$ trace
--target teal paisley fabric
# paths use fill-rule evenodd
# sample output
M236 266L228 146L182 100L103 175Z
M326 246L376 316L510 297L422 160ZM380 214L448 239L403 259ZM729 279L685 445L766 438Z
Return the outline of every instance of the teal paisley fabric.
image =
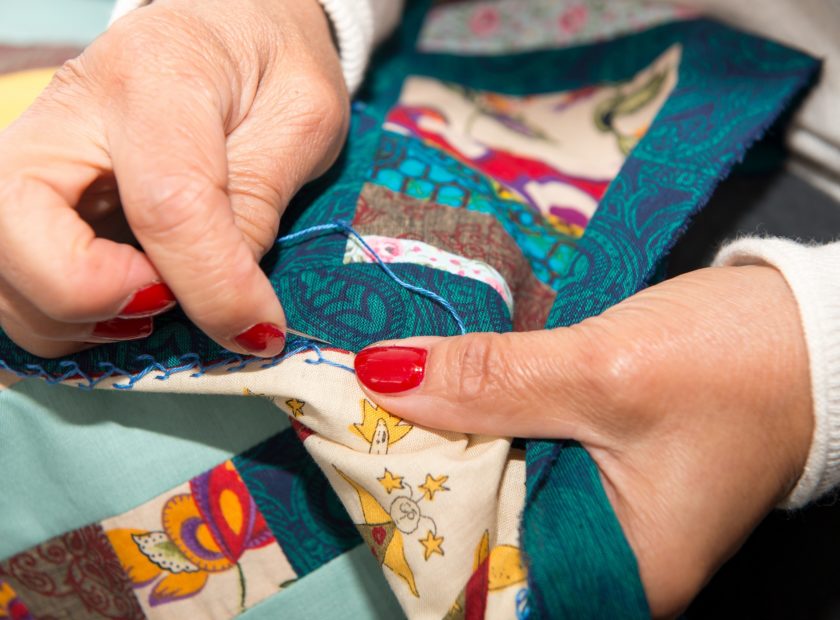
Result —
M770 42L745 35L703 20L672 27L672 32L682 31L683 56L678 84L645 137L631 153L620 174L608 190L566 270L558 276L558 296L547 327L570 325L599 313L653 281L657 269L694 214L704 206L715 188L813 77L819 64L809 57ZM600 616L605 610L603 585L622 577L609 571L611 561L582 567L581 560L593 557L592 546L606 534L599 529L610 526L611 520L599 512L608 502L595 478L594 466L579 444L564 442L528 442L529 498L523 520L523 542L531 562L532 604L545 618L560 615ZM572 571L590 576L590 591L602 591L602 596L582 600L565 586ZM580 518L582 510L594 510L592 518L575 528L568 515ZM563 540L539 533L559 531L575 534ZM589 530L590 536L580 536L581 528Z
M370 183L441 204L495 215L521 249L538 279L558 292L546 327L570 325L606 309L649 283L669 249L721 180L814 75L818 64L808 56L705 20L666 25L605 43L507 56L468 57L415 53L414 45L427 2L413 2L400 34L381 52L359 101L354 105L351 132L343 156L327 176L300 192L285 218L282 234L337 220L352 221L363 184ZM684 50L677 87L610 187L581 239L571 239L545 227L532 213L504 198L479 174L417 140L380 130L406 75L424 75L478 89L516 95L552 92L629 78L676 42ZM527 448L528 498L522 523L522 540L529 567L531 618L590 617L640 618L649 614L634 557L602 488L597 468L584 450L574 442L530 441ZM395 286L375 264L341 264L347 239L340 234L325 234L273 250L262 262L293 326L353 351L377 340L432 333L446 335L458 333L452 318L436 304ZM198 371L215 364L244 360L217 347L176 311L159 321L156 333L147 341L96 348L65 360L42 360L22 352L0 334L0 368L53 381L74 378L91 384L105 376L131 377L148 372ZM445 296L466 320L469 331L510 331L512 325L508 310L490 285L417 265L395 264L392 268L402 279ZM263 501L284 493L263 483ZM337 537L333 550L353 543ZM405 161L420 161L423 167L404 167Z

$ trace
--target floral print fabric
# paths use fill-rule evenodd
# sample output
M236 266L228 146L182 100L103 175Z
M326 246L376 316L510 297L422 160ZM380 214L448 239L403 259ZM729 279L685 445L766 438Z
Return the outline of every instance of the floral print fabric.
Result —
M399 102L389 113L385 125L387 130L414 137L432 145L496 181L515 199L529 206L557 231L580 237L612 180L616 176L628 154L645 133L676 83L680 56L680 46L674 46L633 79L625 83L597 85L560 93L516 97L475 90L425 77L411 77L406 80Z

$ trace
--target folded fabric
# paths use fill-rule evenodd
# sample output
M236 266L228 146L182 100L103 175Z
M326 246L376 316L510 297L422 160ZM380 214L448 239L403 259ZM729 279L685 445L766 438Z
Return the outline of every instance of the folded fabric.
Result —
M17 374L89 387L225 394L269 400L292 420L292 428L123 514L111 515L0 562L0 594L20 601L34 616L70 614L74 617L231 618L361 542L369 548L407 615L413 618L644 617L649 613L633 553L602 489L596 466L581 447L571 442L528 442L434 431L397 418L363 397L352 373L353 352L380 339L459 332L447 307L394 283L376 257L404 281L445 298L470 331L526 330L572 324L607 308L651 282L672 244L722 179L810 81L818 63L801 53L705 20L674 22L604 42L556 50L479 57L417 52L415 44L426 6L414 3L397 38L383 50L355 108L345 155L325 178L302 191L289 211L290 231L303 233L272 251L264 262L292 326L332 343L334 348L292 337L285 355L269 362L231 355L206 338L177 311L164 318L153 336L142 342L101 347L58 362L35 359L0 337L0 367ZM371 252L337 230L304 231L336 221L348 223L367 242Z

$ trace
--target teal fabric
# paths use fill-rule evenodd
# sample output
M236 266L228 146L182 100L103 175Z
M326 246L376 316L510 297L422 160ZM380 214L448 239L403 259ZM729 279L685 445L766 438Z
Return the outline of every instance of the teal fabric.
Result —
M0 534L0 559L74 528L132 508L253 445L288 426L285 416L278 415L275 406L258 399L185 395L161 395L85 392L70 388L54 388L32 379L0 393ZM360 547L336 559L245 614L247 620L305 619L340 620L351 617L361 620L395 620L404 616L379 567L367 550ZM110 0L31 0L0 3L0 44L61 43L86 44L105 28L112 4ZM118 467L120 476L109 474Z
M537 481L532 476L528 481L530 491L521 528L523 549L527 551L530 587L529 602L530 618L647 618L650 613L633 551L628 544L603 487L598 468L583 447L574 442L566 442L562 451Z
M366 546L359 546L324 565L319 570L309 574L290 587L248 610L238 618L244 620L347 620L398 620L405 616L383 574L382 569Z
M725 94L742 94L741 107L720 106L723 116L714 109L721 98L689 75L689 99L668 103L642 142L649 147L643 158L630 157L584 237L578 254L558 281L560 303L553 310L550 325L568 324L604 309L642 286L694 211L701 207L713 187L813 71L815 64L804 56L753 39L704 21L665 27L614 42L533 55L474 59L435 55L422 56L412 53L414 31L427 2L413 2L402 35L382 59L355 113L350 143L341 162L330 175L296 202L296 230L351 214L365 176L358 171L368 164L382 118L395 99L403 76L418 72L493 90L518 93L556 90L624 77L642 68L675 40L713 55L715 46L736 36L738 45L728 48L728 55L711 56L721 66L734 71L715 84ZM534 617L643 617L647 609L635 559L604 493L594 463L576 443L532 442L528 448L529 492L522 541L530 564L531 612ZM326 236L314 242L276 252L265 263L295 325L349 349L357 349L373 340L409 335L435 325L441 334L452 328L448 317L384 281L374 265L339 268L343 238ZM184 363L187 355L210 364L218 352L178 314L149 342L99 349L78 359L94 372L105 362L132 363L148 352L168 354L167 366ZM412 266L400 266L399 274L450 297L458 305L472 305L471 330L510 330L509 319L482 296L482 287ZM683 142L687 168L674 167L671 150ZM332 327L328 334L304 323L314 317ZM51 375L76 369L50 361ZM778 62L763 70L761 53Z
M298 578L304 577L363 542L359 532L321 469L309 456L295 429L289 429L232 459L233 464Z
M131 510L286 428L289 421L267 400L232 397L84 391L66 386L50 386L38 380L26 380L0 394L0 560L70 530Z
M186 395L162 395L86 392L70 388L55 388L31 379L0 394L0 560L58 534L132 508L253 445L288 426L286 416L278 415L275 406L258 399ZM336 559L245 614L248 620L304 619L341 620L350 617L366 620L395 620L404 616L378 565L366 549L360 547ZM31 0L0 3L0 44L86 44L105 29L112 5L111 0ZM121 475L110 475L116 466Z
M656 29L644 35L601 46L601 53L619 57L622 44L627 56L646 47L646 40L659 32L660 46L679 40L683 50L679 82L639 145L633 150L602 201L566 271L559 275L558 296L546 327L572 325L601 312L652 282L660 265L693 216L705 205L717 185L811 82L820 64L815 59L767 40L756 38L704 20ZM596 468L583 449L576 443L531 441L528 446L528 499L522 525L523 545L530 561L531 607L536 617L643 617L648 613L632 552L602 490ZM627 586L631 580L637 583L636 593L618 585Z
M0 4L0 43L8 45L23 45L44 43L57 44L86 45L103 31L107 25L113 5L113 0L3 0Z

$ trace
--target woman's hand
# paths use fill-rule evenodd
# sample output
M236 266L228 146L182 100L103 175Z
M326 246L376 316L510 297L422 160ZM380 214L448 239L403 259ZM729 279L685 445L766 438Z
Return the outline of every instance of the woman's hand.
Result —
M433 428L505 436L573 438L584 444L598 465L608 494L637 558L651 609L656 616L671 616L683 609L722 563L738 548L762 517L788 494L804 469L813 427L808 360L796 303L781 274L768 266L708 268L659 284L574 327L542 332L499 335L479 334L450 338L419 338L381 344L360 352L355 363L359 381L373 400L396 415Z
M33 107L0 138L0 326L21 346L40 356L54 357L80 349L86 343L139 338L152 332L152 317L179 302L191 319L218 343L236 352L270 356L283 350L284 314L271 285L257 264L274 242L281 214L302 184L323 174L340 153L349 119L348 97L328 22L316 0L160 0L121 19L76 59L65 65ZM95 235L92 225L105 228L120 206L142 250Z

